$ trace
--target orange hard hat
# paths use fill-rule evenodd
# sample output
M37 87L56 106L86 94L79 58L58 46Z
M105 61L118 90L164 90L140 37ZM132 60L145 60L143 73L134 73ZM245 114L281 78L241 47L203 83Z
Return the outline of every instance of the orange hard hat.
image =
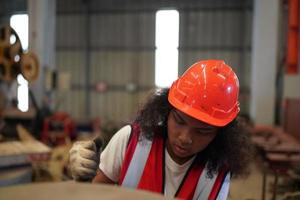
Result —
M221 127L226 125L232 121L237 115L240 109L238 100L239 90L239 82L236 75L230 66L226 65L224 61L220 60L203 60L205 61L200 61L194 64L186 70L184 74L173 83L169 91L168 100L172 106L188 115L208 124Z

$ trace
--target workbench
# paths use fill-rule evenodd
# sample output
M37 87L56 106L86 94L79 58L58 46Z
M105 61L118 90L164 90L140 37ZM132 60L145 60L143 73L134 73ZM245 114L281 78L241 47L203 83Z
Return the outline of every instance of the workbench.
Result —
M0 188L0 193L1 199L10 200L14 200L18 199L27 200L37 199L42 200L72 200L95 199L115 200L124 199L132 199L155 200L159 200L168 199L163 196L159 194L146 191L130 189L114 185L100 184L83 183L79 183L71 181L66 181L68 182L50 183L28 184L24 185L14 186L10 187Z
M277 192L278 178L281 175L288 175L288 171L293 167L298 166L300 169L300 143L297 138L285 132L280 127L260 126L256 126L252 136L252 140L257 147L259 152L263 159L263 175L262 196L262 200L265 200L265 195L266 191L267 173L270 172L274 175L274 183L273 181L274 188L272 194L272 200L276 199Z

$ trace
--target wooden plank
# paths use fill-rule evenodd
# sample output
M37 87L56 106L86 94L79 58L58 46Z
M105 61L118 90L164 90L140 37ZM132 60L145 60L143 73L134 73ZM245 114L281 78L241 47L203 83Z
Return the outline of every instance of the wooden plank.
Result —
M300 163L300 154L292 155L283 154L279 153L267 153L266 156L267 159L272 162L277 162L282 163L280 162L296 163Z
M17 141L12 141L10 142L6 142L0 143L0 167L5 167L9 166L25 164L30 163L36 161L44 160L48 160L50 156L51 150L51 149L42 143L38 141L27 141L23 142Z

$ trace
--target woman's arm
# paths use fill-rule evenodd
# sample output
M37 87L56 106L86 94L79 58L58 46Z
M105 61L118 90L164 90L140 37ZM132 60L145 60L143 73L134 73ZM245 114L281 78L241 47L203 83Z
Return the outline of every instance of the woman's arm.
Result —
M132 126L128 125L119 130L112 138L106 147L103 151L100 156L100 162L98 170L96 175L93 179L92 183L106 183L113 184L117 183L119 179L119 175L124 157L127 145L131 131L131 127Z
M116 184L115 182L110 179L99 169L97 172L96 176L93 178L92 183L99 183L112 184Z

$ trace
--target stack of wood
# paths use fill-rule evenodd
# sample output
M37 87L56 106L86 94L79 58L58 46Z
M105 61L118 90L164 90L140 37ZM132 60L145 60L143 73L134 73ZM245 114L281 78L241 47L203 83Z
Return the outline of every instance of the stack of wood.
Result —
M0 143L0 167L4 167L20 165L31 163L37 161L44 161L50 159L51 149L42 143L36 140L32 137L30 133L28 133L26 129L20 125L18 125L17 128L19 136L21 140L22 141L14 141L4 142Z
M300 163L300 141L295 137L283 131L283 129L279 127L263 126L255 126L252 137L253 142L256 144L263 153L265 158L269 161L274 162L291 162Z

